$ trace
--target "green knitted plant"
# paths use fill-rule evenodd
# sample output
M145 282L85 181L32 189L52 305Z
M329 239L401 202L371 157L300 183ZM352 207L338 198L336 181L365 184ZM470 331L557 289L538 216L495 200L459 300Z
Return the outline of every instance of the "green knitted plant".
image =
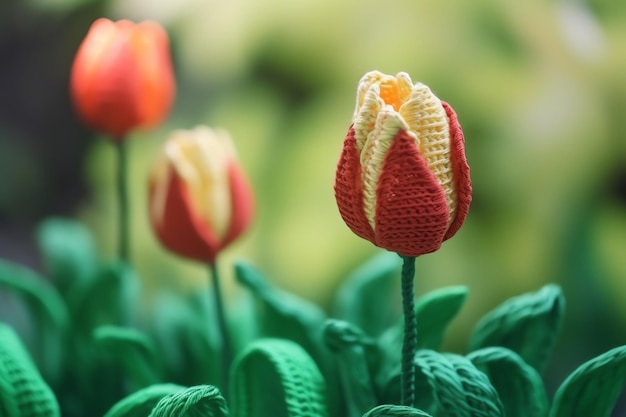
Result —
M479 417L483 416L534 417L609 416L626 380L626 346L618 347L584 363L563 382L552 399L548 396L541 373L549 360L564 316L564 299L559 287L551 283L538 291L511 298L484 316L475 326L465 356L439 351L448 325L460 311L469 293L465 287L446 287L423 295L415 300L417 350L413 359L415 407L400 405L402 389L400 359L404 322L394 304L401 258L381 253L350 274L337 292L336 307L331 315L306 300L274 288L264 274L248 262L235 263L235 279L249 291L250 297L242 297L229 323L237 353L229 374L229 390L221 389L220 365L216 360L218 329L209 325L210 303L202 293L185 300L171 296L158 300L147 317L134 310L137 279L127 267L99 263L93 253L65 244L65 250L43 244L66 230L86 232L77 222L50 219L43 224L39 237L50 276L63 284L59 291L31 269L5 261L0 262L0 284L23 300L34 321L35 338L28 354L11 327L0 325L0 417L101 415L106 417L211 416L261 417L266 416L354 417L395 416ZM373 303L381 313L374 315Z

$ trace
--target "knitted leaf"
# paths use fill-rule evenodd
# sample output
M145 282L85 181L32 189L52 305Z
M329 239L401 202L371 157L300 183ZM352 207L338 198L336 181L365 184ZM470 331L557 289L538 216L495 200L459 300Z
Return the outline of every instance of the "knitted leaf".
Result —
M69 289L78 282L91 279L96 269L96 250L92 236L86 227L82 224L72 220L60 218L48 218L40 224L37 230L37 242L42 255L45 268L48 274L61 294L66 295Z
M53 287L47 281L32 270L17 264L0 259L0 288L5 287L16 293L25 302L36 321L38 326L37 341L37 348L33 350L35 356L35 360L40 366L46 377L56 381L61 370L62 341L69 327L69 318L66 306L62 299Z
M0 416L5 417L60 417L59 405L50 387L45 383L22 344L15 332L9 326L0 323Z
M505 415L502 404L496 391L486 375L475 367L467 358L453 354L444 354L429 350L418 350L414 361L416 377L415 381L416 407L438 417L501 417ZM383 392L383 403L399 403L400 397L400 370L398 366L390 375Z
M326 402L326 388L323 377L312 358L298 345L288 340L276 339L261 339L252 343L236 358L231 375L231 391L233 399L233 417L327 417Z
M489 347L472 352L467 356L477 368L485 373L498 393L501 400L507 417L546 417L548 410L548 400L541 376L534 368L524 362L520 356L507 348L497 347Z
M335 309L337 317L358 326L367 334L376 336L383 332L395 319L401 312L399 308L400 303L392 302L400 295L398 278L401 263L401 259L394 253L388 252L383 252L364 264L349 275L339 289L335 305ZM391 308L376 309L371 307L382 304Z
M362 417L432 417L431 415L421 410L412 407L399 405L380 405L366 412Z
M467 297L468 289L463 286L453 286L432 291L420 297L416 302L415 308L417 320L417 348L437 350L442 342L446 328L459 311ZM400 362L403 337L404 322L400 321L381 336L379 343L385 354L385 364L387 368Z
M457 314L463 305L466 299L468 291L467 287L461 286L454 286L435 290L419 298L416 303L415 308L417 319L418 338L417 345L418 348L431 349L435 350L439 348L442 342L445 331L450 322Z
M259 305L260 326L263 336L269 337L288 338L299 344L317 360L320 360L325 351L322 347L322 327L326 317L324 313L319 307L312 303L288 293L280 291L272 287L258 270L248 263L238 262L235 266L236 277L239 283L248 288L258 301Z
M148 417L228 417L228 408L225 400L217 388L211 385L199 385L191 387L179 392L171 394L161 399L152 410Z
M556 392L549 417L581 417L585 416L604 417L609 417L626 381L626 346L620 346L596 357L583 364L570 375L561 385Z
M169 380L191 386L207 383L216 385L220 380L220 367L217 341L220 341L214 335L215 320L207 320L207 317L212 317L213 313L201 305L199 297L184 298L179 295L163 294L154 301L154 309L151 314L153 318L151 322L153 328L151 332L162 356L162 365ZM209 295L204 293L204 300L209 299Z
M105 325L97 328L94 332L94 338L96 343L104 350L116 361L120 363L134 382L137 387L143 388L155 383L159 380L160 370L155 347L152 340L144 333L135 329L109 325Z
M74 320L74 329L81 333L86 337L90 338L93 329L102 324L122 324L129 321L132 309L135 305L135 301L138 279L135 275L133 270L124 263L119 262L103 265L93 279L75 287L68 296L68 303Z
M339 369L343 390L343 395L347 408L346 417L359 417L372 408L377 404L367 358L367 350L374 348L376 342L369 338L357 327L347 322L336 320L328 320L324 326L324 339L327 346L337 357L336 365Z
M175 394L183 391L185 387L173 384L155 384L135 392L116 403L103 417L144 417L148 416L157 403L163 398L169 395Z
M551 284L534 293L528 293L509 299L493 310L481 319L472 333L470 343L470 351L490 346L501 346L509 348L517 353L530 365L541 372L546 364L554 344L562 320L565 301L559 286Z

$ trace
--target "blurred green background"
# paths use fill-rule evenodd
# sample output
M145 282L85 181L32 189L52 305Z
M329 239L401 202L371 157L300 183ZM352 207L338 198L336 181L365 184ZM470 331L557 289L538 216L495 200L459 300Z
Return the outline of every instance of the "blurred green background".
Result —
M154 132L134 132L131 139L132 258L149 294L161 288L183 291L206 284L206 268L165 252L154 238L147 219L146 198L147 172L157 151L171 130L205 124L230 130L256 192L256 220L250 231L222 255L219 266L228 277L232 260L246 257L282 287L330 309L336 288L347 273L380 250L352 234L339 217L333 195L334 168L353 112L358 79L373 68L391 74L403 71L429 85L438 96L453 105L464 128L475 196L466 224L439 252L417 259L417 294L442 286L464 284L470 288L470 299L451 329L446 348L463 352L470 329L480 316L505 299L554 281L563 287L567 303L566 323L550 373L556 383L586 359L626 342L626 90L626 3L620 0L439 1L219 0L0 0L0 257L40 268L33 236L36 225L47 216L69 216L85 222L95 235L104 260L115 257L114 147L104 138L90 133L74 116L68 96L68 78L73 55L92 21L99 17L158 20L170 33L178 85L177 98L170 118ZM240 291L230 279L225 290L234 298Z

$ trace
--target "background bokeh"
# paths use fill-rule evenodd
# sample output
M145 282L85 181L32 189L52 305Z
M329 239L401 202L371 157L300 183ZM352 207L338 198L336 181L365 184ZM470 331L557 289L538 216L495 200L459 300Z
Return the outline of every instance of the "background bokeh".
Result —
M379 251L350 232L339 217L332 191L335 164L353 112L357 81L372 68L394 74L402 70L431 87L439 97L453 105L464 129L474 188L474 200L465 227L437 253L417 259L417 293L448 285L464 284L470 288L470 299L450 330L446 348L463 353L472 326L480 316L506 298L554 282L562 285L567 303L566 324L550 369L551 389L580 363L626 341L626 90L626 3L619 0L439 1L219 0L0 0L0 257L38 268L41 264L33 236L37 224L51 215L83 220L93 232L104 260L115 257L114 151L111 142L86 130L74 116L68 96L68 76L73 55L92 21L99 17L159 20L170 32L178 84L177 100L170 118L154 132L134 132L131 138L132 257L149 296L157 290L183 291L206 284L206 268L166 253L154 238L146 214L146 177L153 157L170 130L204 124L230 130L256 192L257 214L253 228L220 258L220 267L228 277L233 259L248 258L274 280L276 285L331 309L335 290L345 274ZM239 290L230 280L226 290L234 298Z

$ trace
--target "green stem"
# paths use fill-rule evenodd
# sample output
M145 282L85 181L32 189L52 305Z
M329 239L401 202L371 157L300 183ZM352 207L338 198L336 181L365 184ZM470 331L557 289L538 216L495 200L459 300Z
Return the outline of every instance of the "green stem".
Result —
M222 385L220 389L224 398L227 398L230 366L232 361L233 355L230 338L228 332L228 328L226 320L225 310L223 300L218 269L215 262L210 264L210 269L213 285L213 293L219 330L222 344L222 356L221 360L222 366Z
M129 204L129 199L127 183L128 155L128 151L125 138L116 138L117 164L117 188L119 211L118 248L118 256L123 261L129 263L130 254L129 253L129 216L128 212Z
M417 336L414 291L415 257L406 256L402 256L403 262L401 276L401 282L402 298L404 318L404 335L402 351L401 378L401 401L402 405L413 407L415 399L415 374L413 362L416 350L417 340Z

